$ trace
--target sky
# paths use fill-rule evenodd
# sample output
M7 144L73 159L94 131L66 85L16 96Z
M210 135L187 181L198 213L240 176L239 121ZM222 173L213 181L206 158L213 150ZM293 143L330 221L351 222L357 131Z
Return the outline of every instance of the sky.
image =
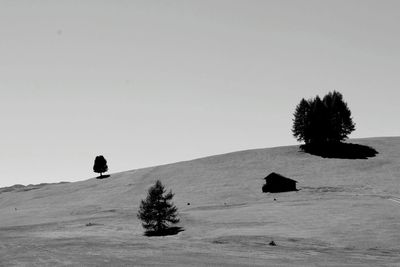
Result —
M400 1L338 0L293 0L259 1L253 0L107 1L46 1L42 0L28 1L1 0L0 5L0 186L82 180L97 176L92 169L96 155L105 155L111 173L241 150L298 144L291 134L293 111L301 98L310 98L336 90L342 93L351 111L357 129L349 137L399 136L400 62Z

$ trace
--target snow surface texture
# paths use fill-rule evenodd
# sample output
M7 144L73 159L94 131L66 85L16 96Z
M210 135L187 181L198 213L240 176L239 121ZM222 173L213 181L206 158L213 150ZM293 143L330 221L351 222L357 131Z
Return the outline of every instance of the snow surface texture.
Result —
M341 159L323 158L302 152L295 146L243 151L172 164L112 174L108 179L91 179L79 182L30 186L28 191L20 187L0 191L0 266L43 266L74 265L97 266L153 265L259 266L399 266L400 255L400 137L350 140L350 142L374 147L380 154L370 159ZM161 237L146 237L136 214L141 199L145 198L148 188L158 179L175 193L174 202L177 206L181 217L180 226L186 230L176 235ZM276 172L298 181L298 192L277 193L262 193L263 178L271 172ZM272 240L277 246L270 246Z

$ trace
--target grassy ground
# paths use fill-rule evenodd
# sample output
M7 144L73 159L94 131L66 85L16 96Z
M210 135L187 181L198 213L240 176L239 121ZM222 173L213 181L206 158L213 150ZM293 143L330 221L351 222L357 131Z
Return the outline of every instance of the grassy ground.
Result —
M400 137L351 140L352 142L372 146L380 153L375 157L367 159L331 159L310 155L299 151L297 146L244 151L173 164L113 174L107 179L91 179L77 183L46 185L25 191L20 188L0 193L0 266L47 266L64 265L105 266L142 265L265 266L400 266ZM179 209L182 220L180 224L186 230L174 236L158 237L145 237L136 215L140 200L146 196L147 189L158 178L175 193L174 200ZM296 180L300 191L274 194L260 192L264 176L274 171ZM275 241L278 246L268 246L271 240Z

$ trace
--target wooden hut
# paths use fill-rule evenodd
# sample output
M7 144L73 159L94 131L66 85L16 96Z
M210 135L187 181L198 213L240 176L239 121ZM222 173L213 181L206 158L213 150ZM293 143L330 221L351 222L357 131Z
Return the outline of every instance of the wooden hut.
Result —
M273 172L263 179L267 180L266 181L266 184L263 185L262 190L264 192L269 192L273 193L280 192L297 191L296 186L297 181L291 179L283 176L274 172Z

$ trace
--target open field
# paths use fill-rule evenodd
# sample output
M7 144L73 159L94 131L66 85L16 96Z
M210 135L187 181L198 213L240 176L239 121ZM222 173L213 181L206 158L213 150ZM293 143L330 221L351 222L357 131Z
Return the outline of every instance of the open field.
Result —
M368 159L327 159L300 152L297 146L260 149L237 152L167 165L112 174L109 178L100 180L95 178L79 182L38 186L27 190L0 190L0 266L47 266L64 265L105 266L146 265L263 266L400 266L400 137L350 140L351 142L371 146L380 153L375 157ZM174 202L180 211L181 225L185 230L174 236L156 237L145 237L136 215L140 199L145 198L148 188L158 178L175 193ZM260 192L264 177L271 172L277 172L298 181L300 191L274 194ZM268 245L272 239L278 244L274 247Z

